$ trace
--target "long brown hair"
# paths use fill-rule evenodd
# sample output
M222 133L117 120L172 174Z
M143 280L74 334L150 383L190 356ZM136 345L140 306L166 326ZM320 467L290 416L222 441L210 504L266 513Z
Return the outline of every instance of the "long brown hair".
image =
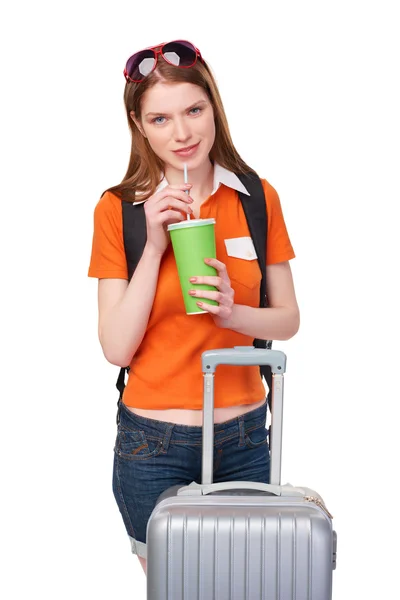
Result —
M213 107L216 131L215 140L209 156L211 160L216 162L230 171L237 173L245 173L254 172L242 159L238 153L232 141L226 116L217 85L208 65L199 59L191 68L180 68L169 64L160 57L156 69L151 73L140 83L127 82L124 93L124 101L127 117L132 139L129 165L126 173L121 183L107 190L124 200L134 202L135 193L140 195L141 201L149 198L155 191L160 181L164 167L163 163L151 148L146 137L142 135L130 116L132 110L137 120L141 121L141 102L144 94L160 80L172 83L183 82L189 82L202 88L206 93Z

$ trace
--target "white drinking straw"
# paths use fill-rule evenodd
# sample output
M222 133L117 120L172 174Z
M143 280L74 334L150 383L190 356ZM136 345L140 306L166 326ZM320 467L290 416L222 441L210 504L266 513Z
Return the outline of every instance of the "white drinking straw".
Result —
M188 164L184 163L184 183L188 183L188 176L187 165ZM188 212L187 216L187 220L190 220L190 215ZM189 190L185 190L187 194L188 196L189 194Z

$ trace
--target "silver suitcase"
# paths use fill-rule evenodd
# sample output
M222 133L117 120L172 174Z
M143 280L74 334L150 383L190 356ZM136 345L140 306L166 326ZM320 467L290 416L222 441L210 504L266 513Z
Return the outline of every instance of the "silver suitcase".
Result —
M202 448L202 483L171 487L160 496L147 524L147 600L332 600L332 577L336 564L336 534L332 527L332 518L319 494L308 488L281 484L281 451L283 404L283 379L286 368L286 357L283 352L245 347L204 352L202 356L202 368L204 376L204 390ZM214 376L218 364L243 365L270 365L273 373L271 412L270 459L270 484L242 481L213 484Z

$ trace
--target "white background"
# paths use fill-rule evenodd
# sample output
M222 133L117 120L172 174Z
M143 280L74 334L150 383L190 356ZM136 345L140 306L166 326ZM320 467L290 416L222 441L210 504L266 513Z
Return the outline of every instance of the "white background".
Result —
M97 281L86 278L91 248L93 209L104 189L122 180L128 163L130 139L123 107L123 69L128 56L145 46L182 37L193 41L201 50L217 77L236 148L247 161L278 190L297 259L291 261L301 313L301 329L294 339L273 345L288 354L286 385L282 482L309 486L319 491L333 515L338 537L338 563L334 578L334 600L394 597L398 588L398 401L398 230L396 205L399 200L399 23L394 13L395 2L318 1L228 2L43 2L15 2L1 17L1 236L1 453L2 461L1 528L4 599L145 598L145 576L131 549L111 488L118 369L105 361L97 337Z

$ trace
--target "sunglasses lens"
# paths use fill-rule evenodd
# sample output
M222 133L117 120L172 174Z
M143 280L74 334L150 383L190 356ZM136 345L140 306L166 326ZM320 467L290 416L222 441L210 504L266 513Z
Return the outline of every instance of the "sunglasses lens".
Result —
M153 50L145 50L135 54L129 58L126 66L126 70L129 77L135 81L140 81L145 77L153 70L155 63L155 55Z
M176 66L186 67L191 66L196 62L197 55L194 46L189 42L178 40L164 45L162 51L163 56L166 61Z

